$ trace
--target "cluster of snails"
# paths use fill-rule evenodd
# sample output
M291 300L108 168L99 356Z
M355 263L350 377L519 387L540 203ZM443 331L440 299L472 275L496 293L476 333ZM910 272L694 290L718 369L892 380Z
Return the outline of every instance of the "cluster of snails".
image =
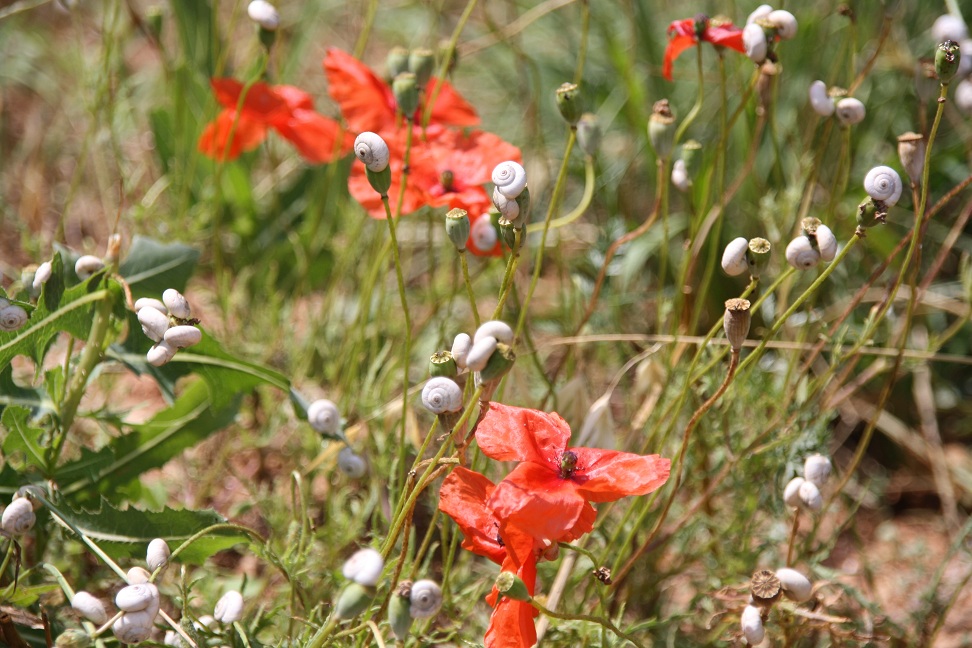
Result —
M527 177L524 167L515 161L503 161L492 170L491 179L494 184L494 189L492 195L492 202L501 215L501 219L509 222L517 229L521 229L526 220L529 206L529 190L527 186Z
M819 454L815 454L806 459L804 465L804 473L802 477L795 477L786 484L783 495L785 503L790 507L816 513L821 510L823 503L821 491L831 472L832 466L828 458Z
M29 487L18 489L11 502L3 511L0 521L0 528L9 535L16 537L26 533L32 529L36 521L35 511L39 509L42 504L37 498L31 496Z
M477 374L478 382L490 382L502 377L510 368L515 358L512 348L514 336L512 328L504 322L497 320L491 320L481 324L472 337L464 333L458 334L454 339L451 354L458 371L466 370Z
M838 249L838 242L832 230L817 219L809 216L801 221L802 234L791 241L785 251L786 260L794 268L800 270L806 270L816 266L820 261L831 262L836 256Z
M767 60L775 61L774 46L777 40L789 40L796 36L798 25L795 15L785 10L774 10L770 5L764 4L755 9L748 17L743 32L743 41L747 56L758 65Z
M811 581L799 571L786 567L775 570L760 570L752 575L749 602L741 613L741 630L748 644L753 646L762 645L766 637L764 624L768 617L773 605L783 596L798 603L805 602L811 598L813 589Z
M207 631L211 632L218 631L221 625L230 625L242 619L243 615L244 600L241 594L233 589L224 593L216 603L212 615L203 615L191 624L197 632ZM167 629L162 644L175 648L184 648L188 645L178 632Z
M404 641L409 634L409 630L414 619L426 619L435 616L441 608L443 601L443 596L441 588L435 581L423 579L413 582L409 580L401 581L395 593L391 596L388 609L389 623L396 638L400 641Z
M866 115L865 105L858 99L846 96L846 91L840 88L835 87L828 90L826 84L820 80L815 80L809 87L808 94L811 107L818 115L825 117L835 116L841 125L850 126L862 122Z
M315 431L328 438L345 441L343 433L344 422L336 404L327 399L317 399L310 404L307 409L307 416L308 422ZM340 471L352 479L358 479L365 475L367 468L367 464L364 458L354 452L349 446L345 445L338 453L337 464Z
M187 299L176 289L170 288L163 291L162 300L151 298L139 298L134 304L134 309L144 334L155 342L146 355L147 361L152 365L158 367L165 365L172 359L177 351L199 343L202 338L202 333L195 325L198 321L191 318L191 310Z

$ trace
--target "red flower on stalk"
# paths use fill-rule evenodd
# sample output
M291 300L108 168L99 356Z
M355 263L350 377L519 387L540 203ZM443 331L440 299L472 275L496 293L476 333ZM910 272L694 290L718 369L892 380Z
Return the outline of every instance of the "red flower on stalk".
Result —
M482 452L495 460L522 462L494 489L486 504L499 521L501 535L513 526L528 532L536 539L567 540L592 531L596 513L590 502L610 502L629 495L644 495L662 486L669 477L671 460L655 455L639 455L611 450L567 447L571 434L568 424L557 414L491 403L489 411L477 429L476 438Z
M703 41L709 42L714 45L728 47L745 54L745 48L742 35L743 29L734 26L730 21L711 19L703 15L695 17L672 22L669 26L667 32L670 39L665 52L663 64L663 75L665 79L672 81L672 63L685 50Z
M241 153L257 147L265 138L270 127L296 146L302 156L311 163L329 162L336 154L341 155L347 152L353 140L346 134L338 123L315 112L311 96L296 87L287 85L271 86L261 82L254 83L246 93L241 109L237 112L240 97L244 86L241 82L227 78L213 78L211 84L217 99L224 108L216 118L206 126L198 142L199 151L211 158L221 161L236 159ZM340 140L338 150L334 145Z

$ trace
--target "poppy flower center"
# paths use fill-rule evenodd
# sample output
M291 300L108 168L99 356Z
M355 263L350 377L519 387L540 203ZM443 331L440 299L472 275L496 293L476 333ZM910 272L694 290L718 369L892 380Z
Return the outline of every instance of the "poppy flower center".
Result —
M569 450L565 450L561 456L560 463L560 477L563 479L571 479L575 472L578 458L576 454Z
M703 14L697 14L694 19L694 29L697 40L702 40L704 33L708 26L709 18Z
M448 192L454 191L454 179L455 181L454 173L449 169L443 171L440 175L439 181L443 188Z

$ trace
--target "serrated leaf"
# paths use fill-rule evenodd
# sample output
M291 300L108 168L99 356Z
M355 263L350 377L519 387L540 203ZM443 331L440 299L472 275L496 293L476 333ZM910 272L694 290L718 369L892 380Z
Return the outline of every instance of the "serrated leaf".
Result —
M125 278L135 298L145 296L159 298L165 289L172 288L183 291L194 270L199 257L199 252L193 248L180 243L162 243L146 237L136 236L126 257L119 267L119 274Z
M119 510L102 497L96 510L87 510L73 507L67 503L49 506L56 521L77 533L82 533L113 558L135 558L143 560L148 543L155 538L163 538L173 550L193 535L211 526L226 523L226 519L211 509L199 511L178 510L167 507L160 511L142 511L132 508ZM222 529L213 532L195 541L178 556L179 562L199 565L217 552L250 541L247 536L235 529Z
M46 433L43 429L30 426L30 410L21 406L12 406L5 409L0 419L3 435L1 448L9 460L10 455L23 456L24 469L33 467L46 476L45 450L41 443L41 437Z

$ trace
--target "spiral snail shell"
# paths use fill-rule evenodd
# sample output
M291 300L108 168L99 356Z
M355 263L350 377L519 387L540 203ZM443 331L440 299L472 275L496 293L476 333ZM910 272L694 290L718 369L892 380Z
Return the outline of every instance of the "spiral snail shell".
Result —
M146 562L150 570L154 572L156 570L167 565L171 552L169 547L165 540L161 538L155 538L148 544L146 555Z
M498 241L498 234L488 215L483 214L472 224L470 232L470 238L471 246L483 254L489 253L496 245Z
M801 235L792 240L785 250L785 256L789 264L793 267L799 270L804 270L809 269L817 265L821 259L821 255L819 251L813 247L808 237Z
M864 182L864 187L869 196L874 200L884 202L887 207L891 207L899 200L903 188L903 184L899 175L895 170L887 166L879 166L871 169L866 176Z
M680 158L673 163L671 175L672 184L680 191L684 193L691 187L691 180L688 175L686 161Z
M463 406L462 389L451 379L444 377L434 377L427 382L422 391L422 402L426 409L437 415L449 412L458 412Z
M77 591L71 601L71 607L88 620L98 625L104 624L107 620L107 613L104 604L97 598L85 591Z
M492 181L496 187L497 191L507 198L511 200L515 199L523 190L526 187L527 181L526 173L524 167L515 161L505 161L497 165L493 170L491 176Z
M269 31L274 31L278 29L280 20L279 14L274 6L265 0L254 0L248 4L247 11L249 18L263 29Z
M784 10L775 10L766 15L766 20L776 28L777 34L781 39L786 40L794 38L797 32L798 27L798 23L794 15L788 11Z
M368 170L377 173L384 171L388 166L390 158L390 152L387 144L382 137L375 133L371 132L363 132L356 137L354 145L354 150L356 157L364 163Z
M830 459L820 454L815 454L810 456L805 460L804 467L804 476L806 480L813 483L819 488L823 487L831 472L832 466Z
M143 307L137 314L137 318L142 327L143 333L153 341L158 342L162 340L169 327L170 322L168 316L153 307Z
M154 624L155 614L151 614L147 611L139 611L137 612L127 612L117 619L112 625L112 632L120 643L131 644L139 643L146 640L151 635Z
M321 433L326 434L334 434L340 429L341 419L340 413L337 407L332 401L325 399L318 399L311 403L307 410L308 421L312 428Z
M417 581L412 584L410 596L410 615L414 618L421 619L433 617L438 612L442 605L443 597L441 589L439 585L433 581L425 579Z
M36 518L30 499L21 497L13 500L4 510L0 519L0 527L9 534L15 536L22 535L31 529L34 525Z
M810 599L812 592L812 584L808 578L801 573L791 568L779 568L775 573L779 580L784 593L789 598L797 602L804 602Z
M511 221L516 220L519 215L520 210L519 205L515 198L509 198L500 191L499 187L495 187L492 196L493 204L503 217Z
M836 109L836 105L833 98L828 94L826 85L822 80L817 80L810 84L808 92L809 99L812 109L818 114L825 117L833 115Z
M384 567L383 558L379 552L371 548L364 548L353 554L344 564L342 568L342 573L344 577L360 585L367 587L373 587L378 583Z
M28 315L25 309L18 305L8 303L0 309L0 330L7 331L15 331L24 326L28 319Z
M157 612L159 606L160 596L158 589L153 583L139 583L124 587L116 594L115 603L119 610L126 612L135 612L154 609Z
M835 109L835 113L837 118L841 124L847 126L859 123L865 118L866 112L864 104L857 99L850 97L846 97L836 102Z
M486 366L491 355L496 351L498 342L494 337L488 336L484 336L473 343L472 347L468 353L466 359L466 365L469 370L475 372L482 371Z
M340 450L337 460L337 464L340 471L351 479L359 479L365 475L367 468L366 461L347 446Z
M754 63L759 64L763 63L766 59L767 55L767 43L766 34L762 26L754 22L748 24L744 27L742 36L746 54Z
M788 482L784 489L783 498L785 503L792 508L800 508L802 504L799 496L799 492L801 487L805 481L805 479L801 477L795 477Z
M506 344L513 344L514 333L511 327L505 322L498 320L491 320L482 323L476 331L473 340L474 344L484 337L493 337L499 342Z
M145 568L138 566L134 566L127 571L126 576L129 585L135 585L148 583L151 577L150 572Z
M765 637L765 631L762 620L761 612L760 608L753 605L747 605L744 609L741 615L741 628L748 644L752 646L755 646L761 643Z
M457 366L460 370L466 368L466 358L472 346L472 339L467 333L459 333L455 338L451 350L452 354Z
M230 624L240 620L243 615L244 600L241 594L233 589L223 594L216 604L213 615L216 620L226 624Z
M737 237L728 243L724 251L721 262L723 270L730 276L738 276L747 270L749 266L747 258L748 244L748 240L742 237Z
M838 250L838 243L836 237L830 228L820 223L817 227L815 235L817 243L817 247L822 261L829 263L835 258Z

